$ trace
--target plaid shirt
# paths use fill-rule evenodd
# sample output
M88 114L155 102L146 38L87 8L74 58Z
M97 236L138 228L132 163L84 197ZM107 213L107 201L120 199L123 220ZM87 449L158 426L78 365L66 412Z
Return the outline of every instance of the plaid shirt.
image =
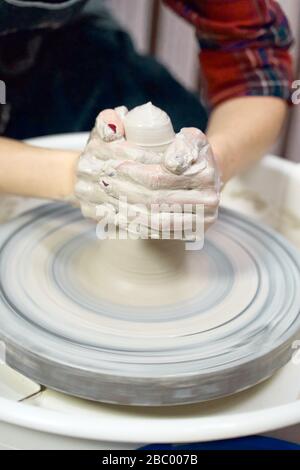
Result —
M293 78L292 61L289 49L292 43L292 38L288 22L278 3L273 0L164 0L166 4L195 26L200 48L199 58L204 79L206 100L209 105L213 106L229 98L243 96L274 96L289 99L291 95L291 83Z

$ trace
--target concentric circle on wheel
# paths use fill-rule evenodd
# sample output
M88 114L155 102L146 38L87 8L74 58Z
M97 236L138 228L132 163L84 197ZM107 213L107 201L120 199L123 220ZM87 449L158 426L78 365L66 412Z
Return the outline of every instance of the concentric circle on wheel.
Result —
M108 297L105 283L91 282L90 266L95 263L93 277L101 279L105 278L104 268L95 255L101 241L97 240L94 224L82 218L78 210L62 204L47 204L24 214L0 229L0 334L6 345L8 364L33 379L51 388L90 399L113 403L145 405L169 405L202 401L234 393L262 381L287 362L292 354L291 344L300 328L300 266L298 252L283 238L276 233L231 211L222 209L218 223L208 232L204 249L198 252L188 251L186 256L195 273L195 288L182 300L150 305L119 303L117 291L114 299Z

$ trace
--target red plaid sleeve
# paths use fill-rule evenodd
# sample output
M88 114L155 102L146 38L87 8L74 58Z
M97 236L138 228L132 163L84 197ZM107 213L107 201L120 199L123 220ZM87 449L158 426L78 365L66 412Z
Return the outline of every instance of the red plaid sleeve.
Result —
M287 19L277 1L271 0L191 0L187 1L173 0L164 0L166 4L195 26L196 32L200 47L199 57L205 84L205 95L209 105L213 106L232 97L247 96L274 96L289 100L291 94L291 86L293 77L291 56L289 50L292 43L292 36Z

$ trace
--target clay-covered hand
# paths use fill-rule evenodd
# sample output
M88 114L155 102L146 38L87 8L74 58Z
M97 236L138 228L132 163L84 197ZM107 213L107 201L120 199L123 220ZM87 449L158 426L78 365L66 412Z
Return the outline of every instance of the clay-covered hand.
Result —
M100 113L87 145L79 161L76 194L81 204L82 211L85 216L99 220L104 216L118 212L121 203L126 206L127 215L141 213L150 220L150 211L159 213L163 232L165 224L170 223L170 215L172 212L171 223L185 223L195 225L196 207L203 207L205 229L217 219L220 191L220 175L211 149L205 134L195 128L183 128L164 152L160 153L139 147L126 141L123 120L127 112L125 106L111 110L106 110Z

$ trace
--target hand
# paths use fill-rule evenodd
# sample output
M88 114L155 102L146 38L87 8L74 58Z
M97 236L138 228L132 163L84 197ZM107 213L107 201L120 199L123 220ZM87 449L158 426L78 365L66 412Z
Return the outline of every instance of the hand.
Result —
M80 201L83 214L97 220L108 214L112 217L120 210L120 199L130 217L138 213L143 216L142 225L150 226L150 210L158 211L162 225L161 230L151 231L158 237L171 219L173 225L188 222L194 227L196 219L196 206L202 205L204 210L204 223L206 228L216 220L218 211L220 184L219 172L210 147L205 135L197 129L193 128L182 129L164 153L160 154L136 146L126 141L122 119L128 111L123 107L114 110L106 110L99 114L85 150L79 160L76 194ZM185 204L190 205L186 211L181 210Z

